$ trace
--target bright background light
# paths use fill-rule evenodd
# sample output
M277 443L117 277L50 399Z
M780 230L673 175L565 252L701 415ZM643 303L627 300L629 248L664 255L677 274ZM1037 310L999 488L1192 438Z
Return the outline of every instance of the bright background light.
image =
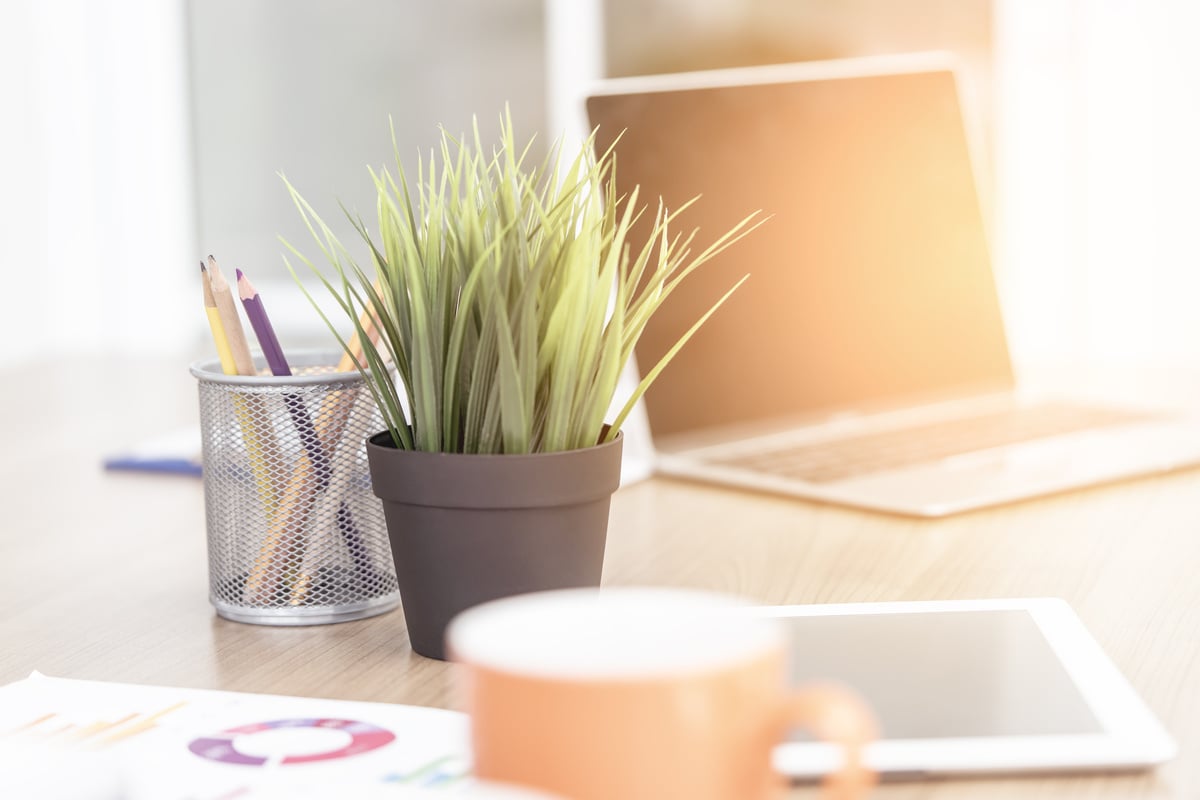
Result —
M1144 2L1056 0L1034 3L1006 0L997 4L995 20L997 219L996 253L1014 353L1022 364L1070 362L1098 365L1189 366L1200 364L1200 317L1195 310L1200 291L1200 247L1195 232L1200 215L1200 91L1200 52L1194 44L1200 6L1187 0Z
M5 123L0 128L0 217L3 225L5 300L0 320L0 365L49 359L65 353L178 353L194 339L196 327L180 321L197 317L192 281L183 266L195 258L187 110L187 83L182 5L158 0L11 0L4 4L4 24L0 25L0 95L5 101Z
M642 15L619 24L629 0L549 1L541 16L545 32L560 31L546 50L546 120L565 129L572 86L668 29L718 53L737 36L753 41L754 26L784 32L760 58L801 51L819 57L957 47L967 64L967 100L987 158L981 175L1013 353L1018 365L1056 364L1186 366L1200 364L1200 246L1193 232L1200 214L1200 91L1200 49L1191 41L1200 25L1200 5L1186 0L1000 0L953 3L856 0L842 3L770 0L662 1L640 4ZM6 101L6 123L0 130L0 203L8 281L4 314L0 316L0 364L30 362L65 353L178 353L204 345L204 329L190 267L206 245L197 239L186 3L155 0L8 0L0 33L0 92ZM462 87L435 85L429 91L456 92ZM510 0L513 10L541 0ZM573 46L561 46L565 29Z

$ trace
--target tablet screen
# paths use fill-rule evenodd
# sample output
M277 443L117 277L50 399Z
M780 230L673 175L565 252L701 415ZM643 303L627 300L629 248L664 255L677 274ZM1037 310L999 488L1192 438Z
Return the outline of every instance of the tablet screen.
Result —
M880 718L883 739L907 739L1099 734L1104 731L1030 614L1022 610L982 610L968 611L792 617L779 618L792 635L791 677L794 684L833 678L849 684L866 697ZM795 732L792 741L808 741L802 731Z

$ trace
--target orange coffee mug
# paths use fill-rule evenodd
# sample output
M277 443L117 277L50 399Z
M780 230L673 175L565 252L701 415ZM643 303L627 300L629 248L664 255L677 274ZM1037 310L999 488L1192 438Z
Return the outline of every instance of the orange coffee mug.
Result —
M844 800L865 796L875 777L863 764L861 751L877 730L869 709L849 690L830 684L787 689L785 635L773 620L749 613L744 603L722 595L677 590L608 588L543 592L494 601L464 612L451 623L447 634L450 657L464 666L465 705L471 719L474 771L480 778L534 787L575 800L769 800L781 795L786 782L771 769L772 749L790 727L803 726L844 749L844 762L825 782L827 795Z

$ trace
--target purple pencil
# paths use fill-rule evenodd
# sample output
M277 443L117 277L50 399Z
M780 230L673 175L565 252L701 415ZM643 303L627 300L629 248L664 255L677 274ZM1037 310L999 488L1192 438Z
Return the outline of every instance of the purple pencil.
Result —
M239 294L273 376L288 376L292 374L257 290L239 268L236 271ZM299 396L287 394L284 398L312 464L317 477L316 486L312 488L314 495L324 492L328 488L332 475L331 454L337 442L323 443ZM338 506L337 526L344 538L361 579L366 581L374 572L359 533L345 500L341 499ZM314 577L306 554L299 579L293 587L291 601L293 605L302 605ZM305 517L313 509L310 501ZM311 546L306 544L306 550L311 550Z
M239 295L272 375L277 376L292 376L291 371L257 290L241 270L237 268L236 272Z

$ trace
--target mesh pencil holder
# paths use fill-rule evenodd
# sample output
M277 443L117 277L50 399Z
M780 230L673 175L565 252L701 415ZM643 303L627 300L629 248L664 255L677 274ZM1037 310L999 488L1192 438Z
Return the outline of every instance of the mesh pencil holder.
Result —
M217 360L193 363L191 373L198 379L211 603L219 616L236 621L270 625L312 625L359 619L392 610L400 601L381 502L372 493L364 440L385 427L361 375L332 371L337 355L304 353L289 356L294 377L224 375Z

